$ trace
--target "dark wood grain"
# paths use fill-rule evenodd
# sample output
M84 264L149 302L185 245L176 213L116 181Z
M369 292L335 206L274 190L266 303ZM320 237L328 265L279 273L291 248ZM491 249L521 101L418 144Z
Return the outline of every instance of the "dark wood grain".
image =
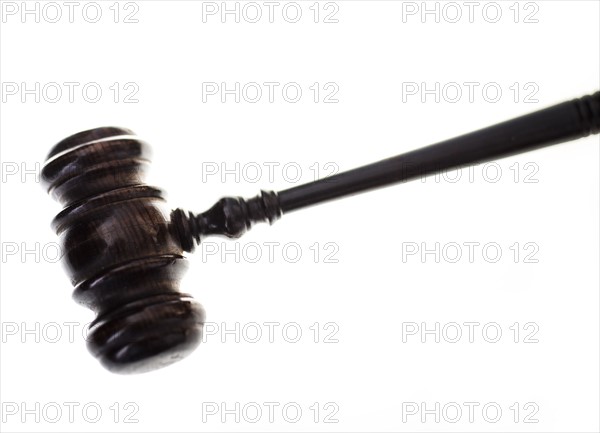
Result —
M119 128L98 128L74 135L58 143L52 150L42 171L42 179L48 190L66 208L53 220L53 227L59 235L63 247L65 268L75 288L74 300L98 313L88 335L88 348L110 371L121 373L144 372L165 366L181 359L194 350L201 340L205 315L201 306L188 295L179 292L180 281L187 267L180 241L172 233L164 203L162 191L143 184L144 167L149 163L150 152L147 145L135 137L131 131Z

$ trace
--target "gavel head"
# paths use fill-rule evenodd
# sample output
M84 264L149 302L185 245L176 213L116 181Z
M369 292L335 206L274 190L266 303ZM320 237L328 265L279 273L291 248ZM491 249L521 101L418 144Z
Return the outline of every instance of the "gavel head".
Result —
M143 183L143 175L151 157L149 147L128 129L107 127L82 132L69 137L55 145L49 154L42 171L43 186L66 208L55 217L52 224L60 238L63 249L63 261L75 290L73 298L98 314L90 326L87 345L90 350L108 370L120 373L137 373L159 368L180 360L195 349L202 337L204 318L203 307L188 295L179 292L179 282L186 269L182 243L163 206L164 200L162 192Z

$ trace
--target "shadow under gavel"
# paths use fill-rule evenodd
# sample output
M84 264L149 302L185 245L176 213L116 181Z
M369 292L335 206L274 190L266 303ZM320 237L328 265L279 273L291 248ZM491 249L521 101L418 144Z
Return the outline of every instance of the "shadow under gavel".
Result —
M66 208L53 219L52 226L60 237L64 253L63 260L75 290L73 297L79 303L93 310L98 315L90 326L87 345L90 351L108 370L119 373L135 373L153 370L180 360L193 351L201 340L205 315L203 308L191 296L179 292L179 282L187 266L183 252L191 252L206 236L219 234L236 239L258 222L272 223L286 213L333 199L471 164L487 161L587 136L600 132L600 92L566 102L471 133L316 181L275 193L262 191L260 195L248 200L238 197L223 198L207 211L197 215L177 209L168 213L161 190L144 184L143 176L150 159L148 145L127 129L112 127L97 128L73 135L56 144L49 154L42 170L43 186Z

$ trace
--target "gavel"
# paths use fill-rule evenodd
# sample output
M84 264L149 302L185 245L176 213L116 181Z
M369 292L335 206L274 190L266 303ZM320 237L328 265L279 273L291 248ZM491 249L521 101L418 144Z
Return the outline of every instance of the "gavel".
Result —
M179 283L186 269L185 252L192 252L197 244L212 234L236 239L258 222L274 223L284 214L334 199L464 166L492 160L596 134L600 131L600 91L591 95L565 102L464 135L312 182L278 192L263 191L255 198L225 197L207 211L199 214L176 209L169 213L161 190L144 184L144 173L150 161L150 147L130 130L117 127L102 127L77 133L59 142L50 151L41 174L43 186L65 207L53 220L52 227L60 237L65 267L73 285L75 301L93 310L98 315L90 325L87 342L88 349L108 370L118 373L140 373L164 367L185 357L197 347L202 338L205 313L201 305L190 296L179 291Z

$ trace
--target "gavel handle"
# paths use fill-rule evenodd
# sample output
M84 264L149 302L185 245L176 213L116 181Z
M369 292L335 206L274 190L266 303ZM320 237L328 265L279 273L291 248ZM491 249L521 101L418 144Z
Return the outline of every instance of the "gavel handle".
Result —
M240 197L223 198L206 212L196 215L177 209L170 214L172 223L185 251L194 250L194 239L198 244L206 235L222 235L233 238L241 236L256 222L267 221L272 223L283 214L316 204L381 187L422 177L441 171L500 158L583 137L600 132L600 91L591 95L565 102L461 136L319 180L278 192L263 192L257 197L247 200Z
M559 104L467 134L329 177L282 191L278 195L281 211L285 213L334 199L384 186L419 178L445 170L488 161L595 134L600 131L600 91L596 93Z

